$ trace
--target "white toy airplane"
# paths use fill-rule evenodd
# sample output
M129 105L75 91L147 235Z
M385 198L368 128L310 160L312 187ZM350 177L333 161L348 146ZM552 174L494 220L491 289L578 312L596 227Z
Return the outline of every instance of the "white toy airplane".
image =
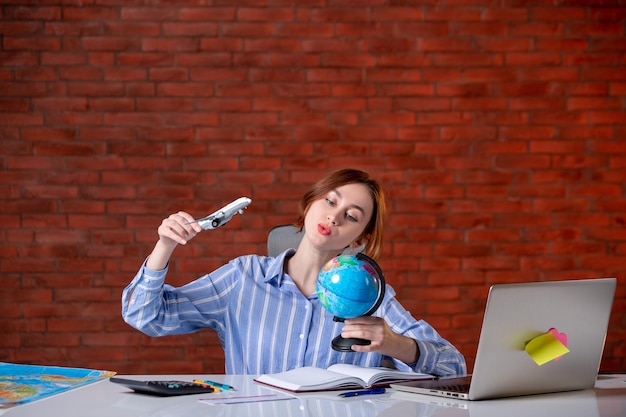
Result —
M236 213L243 214L244 209L251 203L251 199L246 197L241 197L230 203L211 214L203 218L194 221L186 224L194 223L198 223L203 230L209 230L217 228L226 224Z

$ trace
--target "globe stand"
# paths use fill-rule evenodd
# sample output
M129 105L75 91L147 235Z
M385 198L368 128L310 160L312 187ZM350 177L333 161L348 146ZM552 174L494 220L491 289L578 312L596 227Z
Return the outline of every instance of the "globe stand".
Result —
M331 345L333 350L341 352L355 352L352 348L353 344L354 345L366 346L371 344L370 340L358 338L343 338L340 334L332 340ZM341 319L335 321L345 321Z
M355 338L344 338L340 335L333 339L331 345L333 350L341 352L355 352L352 348L353 345L367 345L371 344L371 341L365 339Z
M376 271L380 281L378 296L372 307L362 316L368 316L374 313L378 309L384 298L386 282L385 281L384 276L380 267L373 259L361 253L356 253L356 258L369 263L375 271ZM354 352L352 345L366 346L371 344L370 340L358 338L344 338L340 335L337 335L332 341L331 345L333 350L341 352ZM342 322L346 320L344 318L334 317L333 320L337 322Z

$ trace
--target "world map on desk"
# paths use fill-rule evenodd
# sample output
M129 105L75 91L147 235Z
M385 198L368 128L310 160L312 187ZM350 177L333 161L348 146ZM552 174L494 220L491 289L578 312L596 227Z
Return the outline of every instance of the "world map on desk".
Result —
M0 408L4 408L27 403L33 401L89 384L115 375L115 372L86 369L49 366L14 364L0 362Z

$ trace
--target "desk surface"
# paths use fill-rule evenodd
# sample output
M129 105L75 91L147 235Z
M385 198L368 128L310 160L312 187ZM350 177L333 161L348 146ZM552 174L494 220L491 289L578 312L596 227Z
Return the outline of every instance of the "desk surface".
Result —
M591 390L472 402L396 392L390 389L385 394L350 398L339 398L336 392L298 394L295 399L267 402L220 405L209 405L199 402L198 398L207 398L214 394L205 394L164 398L137 394L120 385L105 380L61 394L27 404L0 411L2 417L60 416L65 417L155 417L234 416L272 416L375 417L405 417L463 417L467 416L476 417L552 417L557 416L580 417L626 417L626 375L603 375L598 378L595 389ZM213 380L230 384L237 388L237 395L260 395L275 391L255 383L248 376L214 375L153 375L149 376L131 376L136 379L191 380L195 378Z

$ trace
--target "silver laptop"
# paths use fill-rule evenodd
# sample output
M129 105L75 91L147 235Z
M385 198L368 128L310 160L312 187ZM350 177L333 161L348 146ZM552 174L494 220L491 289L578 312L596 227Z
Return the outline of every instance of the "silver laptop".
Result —
M472 375L458 378L444 378L391 384L392 388L401 391L469 400L476 400L586 389L594 386L603 352L606 334L616 286L616 278L591 279L492 285L489 292ZM555 341L541 336L546 334L552 329L566 335L566 344L561 336L555 338L568 348L569 352L556 356L553 350L538 350L532 355L525 350L529 341ZM551 356L555 358L541 363ZM543 353L539 358L536 352Z

